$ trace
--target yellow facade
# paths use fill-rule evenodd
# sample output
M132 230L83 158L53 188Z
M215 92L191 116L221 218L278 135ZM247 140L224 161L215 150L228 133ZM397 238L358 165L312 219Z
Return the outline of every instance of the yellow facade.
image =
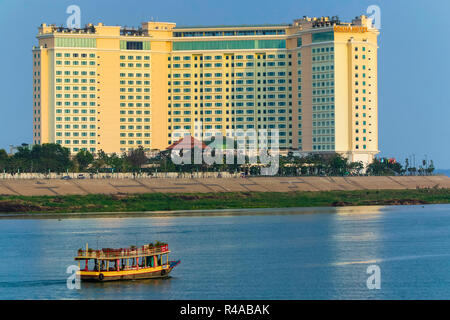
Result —
M34 69L34 144L50 142L60 143L75 153L82 149L94 152L121 153L142 145L146 149L164 149L187 132L198 138L212 136L219 133L225 136L232 130L244 130L279 129L279 148L286 150L298 150L305 153L338 151L354 160L367 162L378 152L377 111L377 30L372 27L370 19L361 16L349 23L327 18L306 18L295 20L292 24L196 27L177 27L174 23L146 22L138 29L128 29L117 26L89 25L82 29L70 29L42 24L38 35L39 45L33 49ZM200 122L204 132L196 130Z

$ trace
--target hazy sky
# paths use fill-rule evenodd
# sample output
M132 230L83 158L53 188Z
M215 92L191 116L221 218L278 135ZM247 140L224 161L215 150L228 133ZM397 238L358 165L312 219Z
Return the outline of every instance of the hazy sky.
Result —
M328 0L229 0L225 1L209 0L170 0L164 1L142 0L110 0L106 1L94 0L79 1L49 0L0 0L0 34L1 44L0 57L1 65L0 88L0 148L7 148L11 144L32 143L32 46L36 44L37 27L42 23L62 25L67 20L66 8L73 3L81 7L81 24L102 22L108 25L122 25L138 27L142 21L154 20L175 22L180 25L286 23L303 16L329 16L338 15L342 21L349 21L357 15L365 14L368 6L374 4L381 8L381 33L379 39L379 78L379 146L382 156L395 157L402 161L409 155L415 154L417 161L426 155L433 160L437 168L450 168L450 90L448 77L450 73L450 58L449 24L450 0L418 1L388 0L384 1Z

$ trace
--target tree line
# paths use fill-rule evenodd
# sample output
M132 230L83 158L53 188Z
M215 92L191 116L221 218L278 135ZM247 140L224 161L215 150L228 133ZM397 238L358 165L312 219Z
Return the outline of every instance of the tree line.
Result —
M178 165L173 162L169 151L163 151L151 158L147 157L145 151L142 147L120 154L107 154L101 150L95 155L83 149L71 157L70 150L58 144L49 143L30 147L23 145L17 148L17 152L9 156L4 149L0 149L0 171L14 174L23 172L36 173L42 173L55 172L59 173L70 172L146 172L150 174L154 172L178 172L183 173L206 172L241 172L252 175L259 175L262 165L249 164L248 156L243 164L239 164L236 157L232 164L227 164L224 157L222 164L216 163L209 166L205 163L197 164L184 164ZM376 158L365 169L362 162L352 162L338 153L316 154L300 157L290 152L285 156L279 156L279 175L316 175L339 176L364 174L369 175L413 175L417 174L424 175L429 175L433 173L434 169L433 161L425 163L417 169L411 167L407 160L405 166L395 160L386 158Z
M131 172L139 170L148 160L142 147L120 155L114 154L108 155L104 152L100 151L95 155L85 150L81 150L72 157L69 149L58 144L48 143L49 144L33 145L31 148L26 145L19 146L13 155L8 155L4 149L0 149L0 172L5 172L13 174L24 172L31 173L43 173L54 172L58 173L71 172L97 172L106 170L120 172Z
M83 149L71 157L69 149L57 144L48 143L40 145L34 145L30 148L26 145L19 146L13 155L8 155L4 149L0 149L0 172L15 174L24 172L31 173L41 173L88 172L92 173L103 172L140 172L151 174L157 172L175 172L184 173L207 172L219 172L242 173L252 175L260 175L262 164L250 164L247 156L244 164L239 164L236 155L233 164L226 164L225 155L221 165L217 163L209 165L205 163L197 164L174 164L169 150L160 152L152 158L148 158L145 151L142 147L120 154L107 154L101 150L95 155ZM365 169L362 162L352 162L338 153L314 154L300 157L290 152L285 156L279 156L279 175L288 176L304 175L319 176L374 175L429 175L433 173L434 167L432 160L417 169L410 167L407 160L405 166L393 159L383 158L376 158Z

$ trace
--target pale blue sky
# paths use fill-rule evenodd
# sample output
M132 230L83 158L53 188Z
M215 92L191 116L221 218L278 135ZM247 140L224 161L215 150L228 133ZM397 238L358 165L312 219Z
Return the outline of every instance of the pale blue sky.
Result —
M2 64L0 80L0 148L6 148L11 144L32 143L32 62L31 49L36 42L37 27L42 23L65 24L67 18L66 7L74 3L82 8L82 25L90 22L116 25L139 26L140 22L149 20L170 21L182 25L286 23L303 16L330 16L337 15L345 22L360 14L364 14L368 5L377 4L381 9L381 34L379 40L379 144L382 156L391 156L403 161L406 156L415 154L417 161L426 155L433 160L438 168L450 168L450 150L449 146L450 130L450 92L448 76L450 72L450 58L449 24L450 0L423 1L419 0L368 0L307 0L231 0L225 1L209 0L171 1L133 0L84 1L46 0L37 1L25 0L0 0L0 37L1 41L0 60Z

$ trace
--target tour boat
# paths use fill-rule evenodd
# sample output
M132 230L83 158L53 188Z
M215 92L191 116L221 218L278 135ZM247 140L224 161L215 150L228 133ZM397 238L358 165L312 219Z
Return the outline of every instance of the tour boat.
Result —
M82 281L103 281L122 280L145 279L167 278L174 267L180 263L180 261L169 261L169 249L167 244L158 242L154 245L150 244L139 247L135 247L115 249L109 249L94 250L88 247L86 243L86 250L79 249L78 254L75 258L80 269L78 272Z

